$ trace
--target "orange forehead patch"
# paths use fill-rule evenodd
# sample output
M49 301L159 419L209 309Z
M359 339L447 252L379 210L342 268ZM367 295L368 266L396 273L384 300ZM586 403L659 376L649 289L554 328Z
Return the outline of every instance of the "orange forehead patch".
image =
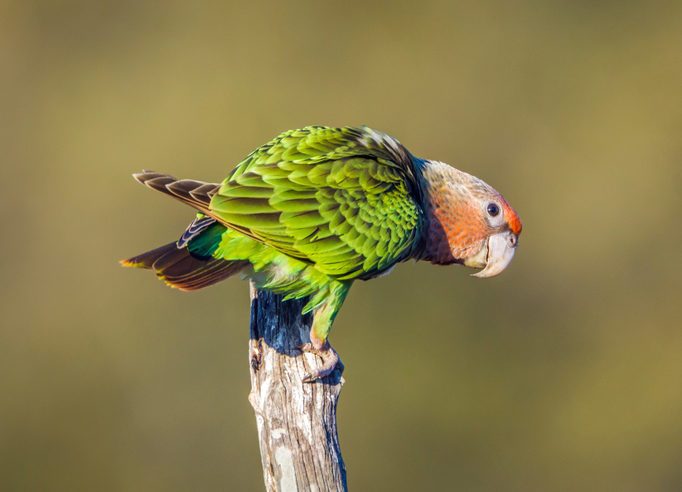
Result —
M521 233L522 229L522 224L520 219L518 215L509 204L505 203L504 208L505 216L510 229L517 236Z

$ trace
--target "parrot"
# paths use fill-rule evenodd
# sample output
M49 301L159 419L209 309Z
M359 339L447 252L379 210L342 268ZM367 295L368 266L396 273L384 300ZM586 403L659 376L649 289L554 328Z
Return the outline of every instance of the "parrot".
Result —
M311 383L332 374L340 358L327 339L333 323L355 280L368 280L387 274L399 263L409 260L427 261L437 265L458 264L480 270L472 275L483 279L497 275L507 268L515 253L522 227L520 217L499 192L482 180L442 162L416 157L394 137L368 127L333 127L317 125L286 131L248 154L220 184L175 177L147 170L132 175L137 181L195 208L196 215L179 239L120 262L124 266L151 270L168 285L182 291L196 291L238 274L252 282L256 288L282 295L284 300L306 299L302 314L313 313L309 342L300 348L321 357L322 365L303 379Z

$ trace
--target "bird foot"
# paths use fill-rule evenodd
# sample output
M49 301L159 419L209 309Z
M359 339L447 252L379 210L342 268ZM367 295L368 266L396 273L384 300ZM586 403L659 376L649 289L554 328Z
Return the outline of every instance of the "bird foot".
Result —
M300 346L299 349L303 352L312 353L322 358L323 363L322 366L305 375L302 382L308 383L312 383L329 375L339 366L343 367L338 354L328 342L325 342L321 348L317 348L311 343L307 343Z

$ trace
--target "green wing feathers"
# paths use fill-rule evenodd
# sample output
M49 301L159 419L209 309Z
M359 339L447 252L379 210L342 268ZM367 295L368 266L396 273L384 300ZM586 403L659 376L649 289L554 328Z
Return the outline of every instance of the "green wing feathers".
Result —
M389 268L409 255L417 240L421 215L415 196L416 185L407 151L392 138L368 129L315 127L286 132L250 154L233 172L213 195L210 204L211 215L231 227L289 256L314 265L320 272L340 280L371 277Z

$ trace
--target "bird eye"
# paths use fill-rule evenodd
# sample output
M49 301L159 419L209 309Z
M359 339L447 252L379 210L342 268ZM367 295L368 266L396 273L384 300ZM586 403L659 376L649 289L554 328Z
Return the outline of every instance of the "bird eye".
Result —
M489 203L487 206L487 210L488 214L492 217L496 217L500 212L500 207L495 203Z

